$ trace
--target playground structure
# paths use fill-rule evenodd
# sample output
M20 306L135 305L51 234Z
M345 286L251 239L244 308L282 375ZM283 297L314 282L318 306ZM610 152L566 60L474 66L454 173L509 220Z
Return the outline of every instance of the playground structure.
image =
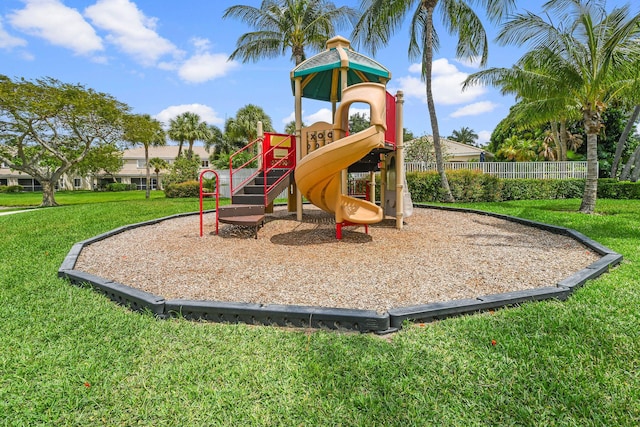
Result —
M272 212L274 199L288 188L288 212L296 212L298 221L303 220L303 197L313 204L335 216L337 238L342 239L342 226L363 225L368 234L368 225L382 221L385 216L396 217L396 228L402 229L403 219L411 214L411 200L406 188L404 169L402 111L402 92L394 96L386 92L386 84L391 78L390 72L377 62L352 50L349 41L339 36L328 40L326 50L304 61L290 73L295 100L296 136L262 132L261 124L258 124L258 138L230 157L231 205L217 208L220 222L253 227L257 230L264 221L264 214ZM306 127L302 127L302 97L332 102L333 123L319 122ZM369 104L370 110L370 127L354 134L349 134L349 108L355 103ZM349 172L369 173L364 196L349 195L347 181ZM256 172L237 184L233 181L237 171L258 163ZM240 167L233 168L233 159L245 152L254 154ZM380 199L378 204L375 197L375 174L379 170L381 174Z
M287 189L289 212L296 212L296 219L301 222L303 213L303 197L336 217L336 237L340 238L343 225L372 225L387 216L396 217L396 228L401 229L413 206L405 184L402 126L402 92L394 96L385 91L391 74L376 62L351 50L347 40L337 37L327 42L327 50L305 61L291 72L295 101L296 135L265 133L258 127L259 137L230 158L232 205L223 207L218 205L220 183L216 171L203 171L200 176L200 236L203 236L203 197L216 197L215 230L218 234L218 222L255 227L255 238L276 197ZM77 285L89 285L112 300L138 311L151 312L160 318L177 317L218 322L324 328L385 334L396 331L407 321L427 322L448 317L479 312L544 299L564 299L581 286L621 262L622 256L573 230L498 214L482 214L559 234L577 241L602 257L564 279L542 287L498 293L481 293L472 297L427 303L414 300L414 295L381 313L369 308L350 308L322 303L275 302L262 294L259 302L240 302L244 298L185 299L184 295L165 298L163 293L152 293L111 277L112 272L122 268L125 257L118 251L114 251L113 266L99 276L86 270L79 260L86 247L108 240L125 232L190 215L180 214L120 228L74 244L57 273ZM273 266L273 277L285 270L281 261L290 255L289 248L276 257L269 238L247 244L246 254L269 254L267 262L254 262L261 270L255 275L262 281L269 275L264 266ZM302 97L332 102L333 123L320 122L302 128ZM370 127L360 132L348 134L348 108L355 103L367 103L370 107ZM176 257L174 251L162 251L173 258L191 261L195 246L207 254L206 271L211 271L211 248L201 249L208 243L224 244L222 239L200 239L180 245L189 255ZM351 172L369 172L366 191L356 197L348 191L347 174ZM335 282L325 278L332 263L311 262L321 270L309 276L326 280L330 286L329 297L335 294ZM346 252L356 258L342 259L336 270L340 275L364 258L352 248ZM247 178L233 180L236 171L247 167L258 162L258 170ZM392 290L415 278L416 269L404 266L400 270L411 273L411 278L400 281L392 274ZM137 264L147 264L150 269L157 270L157 262L144 262L151 251L145 248L144 255L129 257ZM232 161L246 152L252 153L249 160L234 170ZM375 200L375 174L380 171L380 200ZM380 295L377 276L364 282L376 289L371 295ZM438 207L444 211L478 214L461 208ZM198 274L191 284L209 287ZM171 272L180 275L181 285L185 284L182 269L176 266ZM294 274L294 289L301 288L300 277ZM100 255L87 258L104 260L106 252L98 249ZM234 280L242 272L227 267ZM345 242L366 251L372 246ZM299 234L288 233L291 241L299 242ZM379 243L391 230L381 229ZM385 268L398 267L397 258ZM315 260L319 253L315 251L306 258ZM412 237L418 233L403 233L401 237ZM180 238L189 240L180 227ZM251 287L242 279L241 288ZM400 237L393 232L394 243ZM307 273L311 269L308 263L304 267ZM282 290L282 281L278 281L278 290ZM216 276L215 281L227 285ZM418 264L432 266L428 261ZM164 276L155 282L166 281Z

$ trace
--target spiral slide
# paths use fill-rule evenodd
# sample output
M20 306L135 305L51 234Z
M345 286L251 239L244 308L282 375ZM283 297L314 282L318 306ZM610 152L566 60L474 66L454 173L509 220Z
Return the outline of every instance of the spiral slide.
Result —
M384 134L386 129L385 104L386 89L383 84L371 83L361 83L343 89L341 102L336 113L334 128L334 134L344 135L348 127L348 116L349 106L355 102L368 103L371 108L371 127L362 131L337 140L312 152L298 162L295 172L295 178L299 190L310 202L325 211L335 214L336 223L373 224L383 220L383 209L373 203L341 194L341 172L376 148L384 147Z

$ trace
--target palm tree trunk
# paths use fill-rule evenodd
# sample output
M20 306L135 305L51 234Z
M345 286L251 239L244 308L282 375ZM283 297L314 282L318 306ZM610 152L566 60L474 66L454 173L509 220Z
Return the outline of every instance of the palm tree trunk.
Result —
M630 180L632 182L637 182L640 177L640 154L639 152L637 156L636 154L634 165L634 168L631 173Z
M594 213L595 209L597 195L598 173L597 144L598 134L602 126L601 118L599 112L587 108L583 113L584 121L584 125L587 135L587 175L582 202L580 208L580 212L590 214Z
M183 144L183 141L179 141L179 145L177 157L175 158L179 158L181 156Z
M632 168L640 161L640 146L637 146L636 148L629 158L622 171L619 180L624 181L628 180L631 174Z
M444 168L444 163L440 138L439 129L432 89L432 73L433 51L433 12L437 2L433 2L426 6L427 16L425 24L424 34L426 43L423 56L423 64L425 72L427 103L428 107L432 131L437 170L441 179L441 185L445 202L456 202L452 194Z
M566 121L564 118L560 123L560 147L561 153L558 159L560 161L567 161L568 139L568 132L566 128Z
M150 198L150 175L149 154L149 148L147 143L144 147L145 155L146 177L146 191L145 198L148 199Z
M623 150L630 132L638 118L640 114L640 105L636 105L629 120L626 125L624 130L618 141L614 157L612 164L610 177L616 178L618 168L622 154Z
M558 122L554 121L550 122L551 129L551 133L555 146L556 157L558 161L563 161L562 156L562 149L559 131L558 130Z

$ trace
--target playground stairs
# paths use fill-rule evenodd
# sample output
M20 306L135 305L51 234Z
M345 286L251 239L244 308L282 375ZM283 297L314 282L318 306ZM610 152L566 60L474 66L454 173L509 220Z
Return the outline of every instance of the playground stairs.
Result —
M257 233L259 229L264 223L264 217L267 207L271 205L277 196L287 189L293 176L293 169L288 168L286 169L272 169L268 171L265 179L264 171L260 171L253 180L249 181L232 196L230 205L219 207L218 214L220 222L235 225L249 227L254 227L255 232L253 237L257 238Z

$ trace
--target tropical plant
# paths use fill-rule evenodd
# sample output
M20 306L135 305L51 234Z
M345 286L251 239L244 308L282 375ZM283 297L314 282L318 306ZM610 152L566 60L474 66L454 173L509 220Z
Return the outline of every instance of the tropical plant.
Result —
M498 36L498 40L505 44L531 44L532 48L511 68L494 68L478 72L468 77L467 84L482 83L502 87L503 91L515 94L519 99L519 114L539 120L553 120L566 117L576 109L580 111L587 138L587 177L581 205L579 210L584 213L594 213L596 203L598 171L598 137L603 127L602 115L609 103L622 98L633 98L638 92L638 65L640 61L640 14L631 15L629 5L617 7L607 14L605 1L551 0L545 4L546 14L539 16L529 12L516 15L506 23Z
M169 168L170 167L169 163L165 160L161 158L157 157L153 157L146 163L151 167L152 167L156 176L157 188L162 190L162 186L160 180L160 172Z
M632 129L635 125L640 115L640 105L635 105L635 106L625 127L618 141L614 155L612 163L610 176L615 179L617 176L618 169L625 145L628 139Z
M435 162L435 153L433 139L428 136L424 135L420 137L408 140L405 139L405 161L410 162ZM447 155L446 151L443 146L443 157L446 161Z
M0 161L13 170L24 172L40 182L43 190L41 206L56 206L55 195L55 186L62 176L84 160L93 149L105 145L115 145L122 137L122 120L130 108L109 95L92 90L80 85L64 83L52 78L46 78L30 81L23 79L14 80L0 74Z
M478 138L478 134L472 129L468 127L463 127L458 130L453 130L451 135L447 137L448 139L469 145L475 146Z
M198 181L198 172L202 161L198 155L194 155L190 158L183 154L174 161L170 166L170 170L168 176L165 177L164 182L166 188L170 184L176 184L191 181Z
M500 148L496 151L496 155L504 158L509 161L532 161L537 159L536 145L533 139L521 138L517 135L513 135L510 137L505 139Z
M146 199L150 198L150 188L151 190L150 180L149 147L154 147L166 145L166 135L161 123L147 114L137 115L126 115L125 122L125 130L123 139L128 142L133 146L140 145L144 147L146 178Z
M235 117L228 119L225 125L225 134L229 140L236 141L251 142L257 138L257 123L262 122L263 131L268 132L275 132L271 119L262 108L253 104L248 104L238 110Z
M345 28L357 20L357 11L346 6L336 7L332 2L324 0L263 0L259 8L245 5L236 5L226 9L223 18L235 18L255 29L255 31L244 34L238 39L234 52L230 55L230 59L240 59L245 63L251 61L255 62L264 58L275 58L280 56L290 49L292 59L297 66L306 59L307 49L318 51L324 49L327 40L334 35L336 31Z
M177 157L180 157L182 153L182 147L184 142L188 143L187 157L191 158L193 154L193 146L196 141L206 141L211 137L209 128L206 122L201 120L200 116L198 114L191 112L185 112L170 120L168 134L171 139L179 142L179 148Z
M292 120L285 125L284 132L287 134L291 135L295 135L296 133L296 124L295 120ZM301 125L301 127L305 127L306 126L304 122L302 122Z
M459 36L456 51L456 57L479 59L481 66L486 64L488 53L488 40L480 18L471 7L476 4L481 4L485 10L489 20L494 21L500 20L506 12L510 11L515 4L515 0L422 0L417 2L412 0L361 0L361 9L365 11L356 26L352 38L366 47L373 53L388 43L392 34L402 26L406 14L413 10L410 29L409 54L410 58L420 58L422 63L422 77L426 84L426 94L438 172L447 201L454 201L445 172L440 135L432 88L432 76L433 54L440 47L433 20L437 5L446 30L450 33Z

